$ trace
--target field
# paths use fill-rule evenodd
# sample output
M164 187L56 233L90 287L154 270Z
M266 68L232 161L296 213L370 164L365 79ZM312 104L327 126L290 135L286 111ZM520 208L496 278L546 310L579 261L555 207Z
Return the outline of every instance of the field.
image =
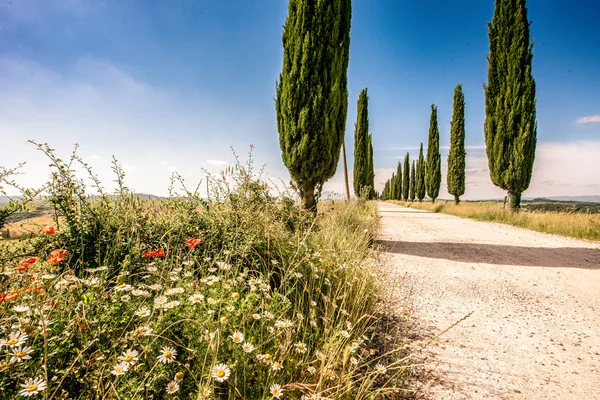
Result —
M392 201L392 203L399 204L409 207L444 213L484 221L498 222L542 232L590 240L600 240L600 204L571 202L552 201L540 199L531 201L524 201L520 212L515 213L504 207L502 202L492 201L471 202L465 201L456 206L453 201L439 200L434 203L427 201L421 203L417 202L402 202Z
M211 182L211 198L208 202L184 190L168 199L150 200L134 197L123 185L116 194L88 194L66 167L50 189L55 210L33 208L10 228L22 224L32 236L1 242L0 313L0 399L40 393L46 398L164 398L170 395L199 399L326 398L396 398L405 386L407 365L399 358L404 349L382 325L381 290L374 276L371 245L378 230L375 203L322 201L317 216L301 209L285 196L273 197L262 183L251 179L251 162ZM42 234L41 226L52 224L57 230Z

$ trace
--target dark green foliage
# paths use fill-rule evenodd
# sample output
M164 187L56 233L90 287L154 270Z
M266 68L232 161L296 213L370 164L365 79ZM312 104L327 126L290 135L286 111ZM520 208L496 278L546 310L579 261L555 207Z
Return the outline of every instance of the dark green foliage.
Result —
M397 193L397 185L395 184L396 178L394 172L390 180L390 199L396 199Z
M368 114L368 102L367 89L365 88L360 92L357 104L357 120L355 124L354 141L354 159L353 182L355 196L360 197L363 187L368 186L369 163L368 161L369 145L369 138L368 131L369 127Z
M416 176L415 165L415 161L413 160L412 162L410 174L410 184L409 195L410 201L414 201L415 197L415 186Z
M399 160L397 167L396 176L395 182L394 183L396 187L395 192L396 196L393 200L402 200L402 195L403 191L402 186L403 182L402 181L403 174L402 173L402 164Z
M368 166L366 171L367 173L367 184L370 188L369 198L374 199L376 195L374 188L374 163L373 154L372 137L371 133L368 137L368 149L367 156Z
M290 0L282 37L283 47L283 66L276 88L275 106L282 158L303 199L304 207L315 210L316 202L324 182L335 174L345 130L347 107L347 69L349 59L351 0L325 0L317 2L310 0Z
M426 166L424 160L423 149L423 145L421 142L419 156L416 167L416 179L415 188L416 196L421 202L426 195L425 180L425 172Z
M491 180L497 186L507 191L512 209L519 209L521 193L528 188L533 168L537 136L535 84L532 74L532 52L533 44L529 38L529 25L525 0L496 0L493 19L488 25L489 46L488 65L488 84L484 85L486 117L484 127L485 141Z
M426 166L425 183L427 195L432 199L433 203L438 196L441 182L441 157L439 151L439 130L437 118L437 107L432 104L431 109L430 127L429 130L427 156Z
M448 161L447 186L449 194L453 195L457 205L460 201L460 196L464 194L465 190L465 159L466 155L465 148L465 123L464 112L465 102L462 87L459 83L454 90L453 113L450 131L450 147Z
M410 180L410 157L408 151L407 153L404 160L404 167L402 183L402 195L404 200L408 200L409 196Z

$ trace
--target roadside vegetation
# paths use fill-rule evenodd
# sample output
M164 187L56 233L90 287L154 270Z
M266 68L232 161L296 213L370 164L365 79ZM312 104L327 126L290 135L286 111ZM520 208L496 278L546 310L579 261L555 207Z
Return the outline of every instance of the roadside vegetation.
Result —
M595 204L550 202L537 201L531 202L523 202L521 211L516 213L504 207L503 203L495 201L463 202L457 205L450 201L424 202L410 202L390 201L394 203L409 207L444 213L477 220L503 223L542 232L590 240L600 240L600 209Z
M73 170L86 165L74 154L69 162L62 162L50 147L40 146L53 163L52 179L44 189L57 217L51 225L39 226L37 236L4 242L0 261L0 399L33 395L42 398L103 398L156 399L169 397L202 399L333 398L338 399L395 398L406 377L405 365L399 361L399 348L382 339L378 325L381 320L380 292L369 256L377 227L376 206L368 201L320 202L317 217L284 196L274 197L252 169L252 159L210 179L208 200L186 189L182 179L175 176L168 199L150 200L136 197L125 187L125 177L116 160L113 165L118 189L109 195L96 180L93 197Z

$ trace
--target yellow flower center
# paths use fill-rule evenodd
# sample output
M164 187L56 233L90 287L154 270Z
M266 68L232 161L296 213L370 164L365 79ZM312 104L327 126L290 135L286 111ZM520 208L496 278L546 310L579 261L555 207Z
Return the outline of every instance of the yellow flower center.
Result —
M181 372L177 372L175 375L175 379L178 380L178 381L183 380L184 376L185 375Z
M24 352L19 352L15 353L15 356L18 358L22 358L26 356L26 353Z
M166 351L163 353L163 357L166 358L171 358L172 356L172 352L168 351Z
M38 387L38 385L34 384L32 384L27 387L27 391L31 393L32 392L33 392L37 391Z
M265 360L269 360L271 359L271 355L269 354L265 354L264 357Z
M128 355L124 357L123 361L126 362L131 362L133 360L133 356L132 355Z
M218 370L216 374L217 377L219 378L223 378L225 375L225 371L223 370Z
M6 344L10 346L17 344L20 341L17 339L11 339L7 341Z

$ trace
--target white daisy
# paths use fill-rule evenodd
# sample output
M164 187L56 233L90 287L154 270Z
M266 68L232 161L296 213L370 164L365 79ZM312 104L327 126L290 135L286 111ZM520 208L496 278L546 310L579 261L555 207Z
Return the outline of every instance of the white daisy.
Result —
M184 289L180 287L175 287L177 288L172 288L167 290L165 293L168 296L170 296L178 294L184 293Z
M46 389L46 383L43 379L39 378L29 379L24 383L19 385L23 388L19 393L20 395L25 397L34 396Z
M161 308L168 302L168 298L165 296L159 296L154 299L154 308Z
M259 320L261 319L261 315L257 313L253 313L255 314L252 314L252 318L255 320Z
M45 274L40 277L44 280L50 280L55 278L57 276L53 274Z
M163 307L165 309L171 309L179 306L180 304L180 302L176 300L164 304Z
M192 295L187 299L193 304L201 303L204 300L205 296L201 294L197 293L196 293Z
M121 362L113 367L113 369L110 373L116 376L120 376L123 375L127 372L129 368L129 364L125 362Z
M29 354L33 352L32 348L30 347L23 347L19 346L17 347L13 347L12 350L12 356L9 362L11 363L20 362L31 359L31 357Z
M296 352L303 354L306 353L307 349L307 348L306 344L299 342L297 343L294 344L294 345Z
M120 299L123 302L127 302L132 298L128 295L122 295Z
M135 313L136 316L143 317L147 317L151 315L151 311L146 307L140 307Z
M278 399L282 396L283 392L282 386L278 384L274 384L270 386L270 392L272 396Z
M20 346L24 344L28 337L29 336L25 333L17 332L11 332L8 337L8 340L0 340L0 347L4 346L5 345L9 347Z
M247 342L242 345L242 349L247 353L250 353L256 348L250 343Z
M233 334L231 337L233 342L237 344L243 343L244 339L244 336L242 332L237 331L233 333Z
M123 352L121 356L118 358L120 362L126 363L132 366L139 360L138 357L138 351L134 350L128 350L124 352Z
M271 367L273 371L280 371L283 367L283 365L279 362L276 361L272 363Z
M168 383L166 389L168 394L173 394L179 391L179 385L176 381L172 381Z
M168 364L174 361L176 357L177 353L176 349L175 349L171 347L166 347L166 346L161 349L161 354L157 357L158 361L164 364Z
M134 289L136 290L132 290L131 293L134 296L143 296L147 297L151 294L147 291L139 289Z
M375 371L378 375L379 374L383 375L387 373L387 368L383 365L379 363L375 366Z
M230 369L229 368L226 364L218 364L213 367L212 372L212 377L218 382L222 382L228 379L231 373Z
M156 291L160 290L164 287L160 284L154 284L147 287L150 289Z
M343 338L348 338L350 337L350 333L346 330L341 330L340 332L341 336L345 337Z
M310 366L307 368L307 372L312 375L314 375L316 372L316 368L314 366Z
M116 286L115 285L115 290L120 292L121 291L130 291L134 288L130 285L128 284L120 284Z

